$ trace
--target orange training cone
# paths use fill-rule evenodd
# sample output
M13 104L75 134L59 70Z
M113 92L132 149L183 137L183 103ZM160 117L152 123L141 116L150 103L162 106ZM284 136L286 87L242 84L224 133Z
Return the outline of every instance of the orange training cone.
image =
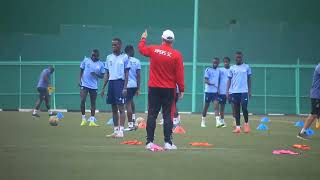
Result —
M143 143L143 142L136 140L130 140L128 141L124 141L119 144L133 145L142 145Z
M173 131L173 133L178 134L185 134L186 133L185 129L181 126L177 126Z
M191 142L189 143L191 146L204 147L213 147L213 144L209 144L208 142Z
M309 150L312 148L310 146L302 144L294 144L292 147L303 150Z

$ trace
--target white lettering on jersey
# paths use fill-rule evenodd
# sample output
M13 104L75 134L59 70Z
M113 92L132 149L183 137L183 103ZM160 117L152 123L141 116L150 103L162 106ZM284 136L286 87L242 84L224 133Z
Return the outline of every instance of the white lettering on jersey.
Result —
M171 57L172 54L173 53L162 50L158 49L155 49L154 52L161 55L165 55L166 56Z

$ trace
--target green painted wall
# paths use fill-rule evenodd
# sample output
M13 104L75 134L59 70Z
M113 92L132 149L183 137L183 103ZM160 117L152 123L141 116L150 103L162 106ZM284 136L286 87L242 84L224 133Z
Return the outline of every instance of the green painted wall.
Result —
M111 52L110 42L113 37L120 37L125 44L132 44L136 46L142 32L146 27L149 31L149 43L159 43L161 32L168 28L174 30L176 37L175 47L183 52L184 62L192 62L193 30L193 0L176 1L164 0L160 1L142 0L119 0L115 1L107 0L70 0L66 1L58 0L32 0L26 1L10 0L2 3L0 7L0 63L6 61L18 61L21 55L23 62L37 61L35 62L47 61L51 62L62 61L74 62L74 65L57 65L56 70L56 102L57 108L79 109L79 99L77 83L79 70L78 65L84 56L88 56L92 48L100 49L103 58ZM199 0L199 19L198 62L203 63L209 63L213 57L233 56L234 51L239 50L244 52L246 62L250 64L296 64L299 57L301 64L315 64L319 62L320 43L320 17L317 12L320 2L313 0L304 1L298 0ZM267 68L266 83L263 68L254 67L253 72L253 91L254 97L250 103L250 111L257 113L272 112L270 113L295 113L295 68ZM0 80L8 83L0 88L0 108L19 108L19 65L10 66L0 66ZM33 108L33 102L36 98L34 87L40 72L44 66L22 66L22 87L21 108ZM300 73L300 108L302 113L309 113L309 102L308 97L313 68L301 68ZM179 105L182 111L191 111L192 66L186 64L186 97ZM203 103L203 73L205 66L199 65L197 69L197 90L196 111L200 113ZM146 99L144 94L137 99L138 109L143 112L146 108ZM98 108L110 110L106 106L103 99L98 99ZM141 57L137 52L137 57L147 63L147 58ZM146 86L147 79L143 78L142 87ZM148 66L144 66L143 71L147 73ZM236 20L236 24L230 24L230 20ZM265 94L265 83L268 89Z

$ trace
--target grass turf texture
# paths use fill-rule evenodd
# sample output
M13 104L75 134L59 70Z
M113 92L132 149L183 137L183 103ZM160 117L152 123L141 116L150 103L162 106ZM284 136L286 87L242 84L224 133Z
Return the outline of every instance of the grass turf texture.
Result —
M295 138L299 129L293 126L298 117L271 117L268 125L270 129L270 134L265 131L259 131L255 129L260 122L261 117L251 116L251 123L252 133L237 135L231 133L231 120L229 116L225 119L230 126L219 129L215 128L214 120L211 114L207 116L207 128L200 128L201 115L181 115L182 123L187 132L185 135L175 135L174 142L180 149L176 151L155 153L144 150L144 146L136 146L120 145L120 141L136 139L145 142L145 129L127 133L124 139L118 139L106 138L105 135L112 133L112 128L105 125L105 121L111 118L111 114L101 113L97 114L98 123L103 126L98 128L80 127L80 113L66 113L61 127L53 127L48 125L48 117L47 113L41 113L41 118L33 119L30 113L8 112L0 112L1 125L0 130L0 179L48 180L53 179L83 180L94 179L126 179L135 180L150 179L155 180L159 179L192 180L198 178L202 180L209 179L235 179L239 180L258 179L279 179L283 180L302 179L318 179L320 174L319 166L320 154L320 130L316 130L312 141L302 141ZM303 154L297 156L279 155L271 155L272 149L292 149L291 146L296 143L307 144L313 148L309 151L293 150ZM205 141L214 144L213 148L193 148L188 143L194 141ZM156 143L163 145L162 127L158 126L156 133ZM146 114L140 114L136 117L141 116L145 118Z

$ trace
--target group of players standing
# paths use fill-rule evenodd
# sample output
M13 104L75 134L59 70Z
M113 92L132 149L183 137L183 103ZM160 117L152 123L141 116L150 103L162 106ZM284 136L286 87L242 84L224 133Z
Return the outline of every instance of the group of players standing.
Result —
M251 69L248 65L243 62L243 55L240 51L235 53L235 65L230 67L230 58L226 57L223 59L224 67L218 68L220 62L219 58L214 58L212 62L212 67L207 67L204 73L205 91L205 102L202 114L201 127L206 127L206 117L209 106L212 101L214 105L214 110L216 121L216 127L226 127L226 123L224 119L225 104L227 103L231 104L234 120L234 133L241 133L240 124L240 109L242 108L243 115L245 120L244 127L244 133L250 133L250 127L248 121L248 110L247 108L249 99L251 96Z
M80 75L79 80L81 103L81 109L82 117L81 126L86 126L97 127L95 115L96 107L96 100L98 93L98 79L104 79L101 96L104 96L106 86L108 85L108 90L106 103L111 105L114 128L113 133L109 137L120 138L124 136L124 131L131 131L136 129L135 124L135 105L133 99L134 95L139 95L140 91L140 76L141 64L139 60L134 57L134 49L132 45L126 46L124 54L121 50L122 43L119 38L112 39L112 54L108 55L105 64L99 60L99 51L96 49L93 50L90 58L85 58L80 65ZM163 32L161 45L146 45L147 31L143 33L138 46L140 54L150 58L150 73L148 85L148 103L147 136L146 149L150 149L153 143L157 117L161 109L163 117L165 149L178 149L172 142L172 136L173 122L178 121L178 115L176 105L178 99L182 99L184 94L184 72L182 54L171 47L174 41L174 35L172 31L167 30ZM205 93L204 102L205 102L202 114L201 127L206 127L206 117L209 106L213 101L216 123L216 127L227 127L224 117L225 103L231 104L234 121L234 133L241 133L241 128L240 124L241 108L244 118L243 130L246 134L250 132L248 113L248 103L251 96L251 68L243 62L243 53L239 51L235 53L235 65L230 67L230 60L227 56L223 59L224 67L218 68L220 63L218 58L214 58L212 62L212 67L207 68L204 73ZM37 87L39 94L39 99L32 114L34 116L38 116L38 111L42 101L45 101L50 116L54 114L50 109L48 87L51 75L54 71L54 68L50 66L42 71ZM308 118L308 122L297 137L304 139L306 138L305 131L317 117L319 118L320 111L318 98L320 86L320 78L319 73L320 65L318 65L315 72L312 90L312 115ZM85 104L88 93L89 94L91 105L91 116L87 119L85 115ZM125 109L127 109L128 125L128 129L124 129L126 116Z
M136 128L134 124L135 116L135 105L132 98L136 95L139 95L140 89L140 76L141 64L139 60L134 57L134 49L132 45L126 46L124 54L121 50L122 41L118 38L114 38L112 41L112 48L113 50L112 54L108 55L104 64L99 59L99 51L94 49L90 58L85 58L80 66L80 80L79 87L80 85L81 109L82 117L81 126L86 126L89 120L89 126L93 127L100 126L97 125L95 116L97 92L98 88L98 78L104 79L101 95L103 98L106 86L108 85L108 91L106 101L106 103L111 105L113 116L114 132L109 136L116 137L123 137L125 129L126 130L130 131ZM86 98L88 94L90 95L91 109L91 116L87 121L85 114L85 106ZM128 123L128 128L124 129L125 123L125 109L127 109Z

